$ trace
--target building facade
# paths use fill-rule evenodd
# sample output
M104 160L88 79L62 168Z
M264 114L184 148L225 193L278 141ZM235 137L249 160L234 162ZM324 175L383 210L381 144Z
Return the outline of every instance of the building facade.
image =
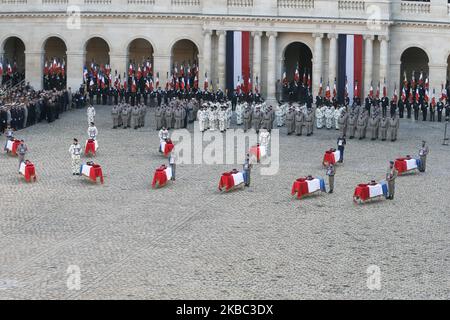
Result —
M120 74L126 72L129 61L150 57L154 72L158 72L160 81L164 83L174 64L191 62L198 63L201 84L206 75L215 88L224 88L226 79L227 31L250 31L250 73L254 83L257 78L262 93L269 101L274 100L277 93L277 82L285 71L288 77L292 77L297 64L311 76L313 95L317 93L320 79L331 84L338 75L338 35L361 35L363 39L361 91L367 92L370 84L386 81L389 96L401 85L403 74L422 73L429 78L429 86L439 92L449 77L450 37L450 5L448 0L412 1L388 0L0 0L0 56L5 61L16 61L18 68L24 71L26 80L38 89L42 88L44 63L50 57L60 57L66 62L67 86L77 89L83 80L83 66L92 61L107 63Z

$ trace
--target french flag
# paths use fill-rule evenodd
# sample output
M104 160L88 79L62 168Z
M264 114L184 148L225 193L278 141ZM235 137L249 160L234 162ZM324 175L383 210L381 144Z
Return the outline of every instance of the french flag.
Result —
M362 35L340 34L338 38L338 99L339 103L344 103L346 80L347 77L347 86L351 88L355 88L357 83L362 84L363 66L363 39ZM354 96L354 92L349 92L350 105L352 104Z
M247 87L250 74L250 31L228 31L226 37L226 88L229 92L233 92L236 87L240 84L240 79L242 79L241 89L245 92L248 92Z

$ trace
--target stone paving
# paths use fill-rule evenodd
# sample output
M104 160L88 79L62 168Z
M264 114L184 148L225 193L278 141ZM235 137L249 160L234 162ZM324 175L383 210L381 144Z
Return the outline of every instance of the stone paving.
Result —
M150 185L155 167L167 162L157 151L158 139L152 112L147 113L147 127L136 130L111 129L110 107L98 106L96 119L100 148L96 160L104 169L105 185L96 185L85 179L71 175L69 149L73 136L85 142L87 122L84 110L69 111L53 124L42 123L17 133L29 146L28 158L37 165L38 182L26 184L17 173L17 159L0 153L0 299L429 299L450 299L450 182L450 147L442 146L443 124L402 120L398 142L348 140L345 165L337 167L335 192L298 200L289 195L294 178L308 174L324 176L321 160L324 150L335 145L338 133L334 130L316 130L312 137L286 136L284 127L280 131L280 172L275 176L261 176L255 169L250 188L222 194L216 190L220 174L236 166L224 165L178 165L176 182L162 189L152 190ZM416 155L422 138L430 142L427 173L397 178L395 201L382 200L356 206L352 201L354 187L359 183L384 177L389 160L405 154ZM81 290L69 290L67 286L69 265L78 265L81 271ZM375 264L381 269L381 290L369 290L367 268Z

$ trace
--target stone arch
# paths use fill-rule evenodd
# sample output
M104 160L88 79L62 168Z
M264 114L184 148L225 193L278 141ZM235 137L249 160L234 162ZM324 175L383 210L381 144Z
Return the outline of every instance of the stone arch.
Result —
M313 50L305 43L301 41L293 41L286 45L283 51L283 58L284 63L282 72L286 72L286 77L292 88L292 93L286 92L286 87L283 91L283 101L288 99L287 93L289 96L291 101L304 101L307 91L300 86L292 86L295 75L295 71L298 65L299 70L300 82L302 82L304 74L308 77L309 74L311 83L315 80L312 78L313 60Z
M1 59L3 63L5 69L3 73L2 81L7 81L11 79L16 83L24 79L25 75L25 42L18 36L13 35L7 37L3 39L1 48L3 52L3 56ZM8 65L11 65L12 74L8 74Z
M110 60L109 53L111 47L107 40L99 36L93 36L86 41L84 46L85 52L85 61L88 66L93 62L96 64L101 65L109 64Z
M422 71L424 79L429 76L429 61L430 63L429 54L424 49L417 46L410 46L403 50L400 59L401 66L400 67L400 88L402 88L404 79L404 74L406 73L407 80L411 81L412 76L413 72L417 82Z

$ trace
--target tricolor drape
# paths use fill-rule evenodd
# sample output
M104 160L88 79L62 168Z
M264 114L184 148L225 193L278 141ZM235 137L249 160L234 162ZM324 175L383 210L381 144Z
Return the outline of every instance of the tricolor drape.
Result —
M348 95L350 99L350 103L352 103L354 94L353 89L357 80L358 88L362 88L362 77L363 55L363 39L362 35L352 35L340 34L338 40L338 100L340 103L344 103L345 93L345 81L347 80L349 90ZM361 94L363 90L359 90L360 94Z
M246 31L228 31L226 37L226 88L231 93L236 87L240 79L241 86L246 93L247 89L247 86L250 75L250 32Z

